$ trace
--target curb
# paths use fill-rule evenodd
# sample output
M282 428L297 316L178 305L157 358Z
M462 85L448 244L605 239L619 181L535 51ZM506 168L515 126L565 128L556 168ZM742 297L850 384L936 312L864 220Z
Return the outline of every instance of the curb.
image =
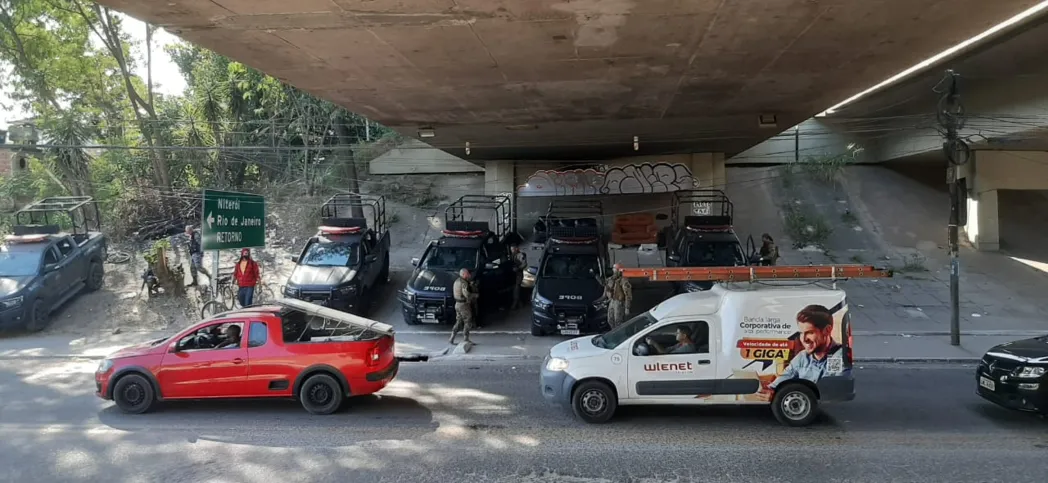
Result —
M873 357L869 358L856 358L852 364L861 364L865 363L878 364L919 364L923 363L967 365L977 364L981 361L981 357L886 357L882 358Z
M869 358L856 358L853 363L858 364L869 363L876 364L915 364L926 363L967 365L980 363L981 357L871 357ZM545 356L527 355L473 355L462 353L447 353L450 351L440 351L428 354L429 362L455 362L459 361L480 362L491 362L521 360L541 360ZM73 354L59 354L57 355L0 355L0 360L24 360L28 359L53 360L102 360L107 356Z

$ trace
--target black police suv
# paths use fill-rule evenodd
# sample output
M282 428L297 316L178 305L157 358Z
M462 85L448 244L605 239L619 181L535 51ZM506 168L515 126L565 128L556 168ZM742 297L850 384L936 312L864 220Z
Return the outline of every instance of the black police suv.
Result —
M53 197L34 202L15 214L14 234L0 241L0 329L26 329L34 332L46 328L51 313L84 290L93 291L100 289L104 282L104 262L107 256L106 240L100 229L100 214L94 201L88 197ZM62 221L68 222L70 229L66 233L58 223Z
M479 295L475 315L477 325L482 322L484 314L496 308L508 306L512 300L512 291L516 282L514 266L509 247L516 235L511 229L512 217L509 196L465 195L446 207L444 228L440 238L431 242L420 257L412 259L414 270L399 295L404 320L408 325L431 324L454 324L455 318L453 287L461 269L468 269L472 276L471 283ZM495 229L486 221L474 221L478 216L493 220Z
M745 254L741 243L733 228L733 204L722 190L682 190L674 193L671 211L672 221L666 241L667 267L726 267L747 265L752 257ZM677 293L709 290L714 283L691 281L689 282L674 282L674 288Z
M581 201L553 200L543 220L546 230L544 248L537 267L532 297L532 318L531 333L536 336L553 334L576 335L604 332L608 329L607 311L608 301L603 295L603 282L609 274L609 256L603 230L603 211L600 201Z
M983 398L1006 408L1048 415L1048 335L1001 344L988 350L981 360L976 372L976 391Z
M316 235L308 240L299 255L291 258L296 265L284 287L284 295L360 315L366 314L378 297L375 292L379 286L388 282L390 273L390 238L386 216L384 197L347 193L333 195L321 208L321 224ZM370 213L373 224L369 225L367 217Z

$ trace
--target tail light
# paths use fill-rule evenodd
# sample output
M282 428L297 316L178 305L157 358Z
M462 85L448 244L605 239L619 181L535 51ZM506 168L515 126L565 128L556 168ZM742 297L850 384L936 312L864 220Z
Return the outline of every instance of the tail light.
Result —
M854 351L854 347L852 331L852 327L850 322L850 318L847 313L845 316L845 325L847 333L847 342L848 350L844 352L847 359L845 362L849 366L853 365Z
M369 366L376 366L380 363L383 354L389 351L392 347L392 340L388 337L384 337L375 342L375 344L367 351L366 358L366 364Z

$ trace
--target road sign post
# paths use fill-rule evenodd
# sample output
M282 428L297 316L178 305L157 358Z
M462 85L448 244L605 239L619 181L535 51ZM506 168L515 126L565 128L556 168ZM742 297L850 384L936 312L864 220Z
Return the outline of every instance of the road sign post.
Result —
M243 193L209 190L204 190L201 230L202 249L213 251L212 293L217 296L217 282L219 274L219 251L233 249L265 247L265 200L263 196Z

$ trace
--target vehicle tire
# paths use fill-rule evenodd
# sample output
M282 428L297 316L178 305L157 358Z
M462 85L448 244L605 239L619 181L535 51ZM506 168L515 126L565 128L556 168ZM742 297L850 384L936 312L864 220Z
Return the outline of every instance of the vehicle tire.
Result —
M421 324L417 317L413 317L408 314L408 312L402 310L402 313L405 324L413 326L416 326Z
M128 374L118 379L114 385L112 397L118 408L125 413L134 414L141 414L151 410L155 402L156 397L154 389L151 383L143 376L139 374Z
M776 390L771 409L777 420L784 425L797 427L810 425L818 415L818 400L813 391L805 385L797 383L783 385Z
M382 271L379 276L379 284L387 284L390 280L390 258L388 254L386 254L383 261L384 265Z
M42 300L36 300L31 306L28 316L29 318L26 327L27 331L34 333L40 332L46 328L50 322L48 310Z
M605 383L597 381L589 381L581 384L573 390L571 402L572 411L577 418L587 423L596 424L606 423L614 414L617 408L617 397L612 389Z
M319 415L327 415L336 412L341 406L344 398L342 388L334 378L326 374L317 374L308 378L302 386L299 392L299 398L304 409L312 414Z
M216 300L212 300L205 303L201 310L201 318L205 319L217 314L227 311L228 307Z
M534 336L539 337L543 337L547 335L546 331L541 327L534 324L532 324L531 327L531 335Z
M88 291L97 291L103 287L105 275L103 265L101 261L96 261L91 263L86 282L86 287Z

